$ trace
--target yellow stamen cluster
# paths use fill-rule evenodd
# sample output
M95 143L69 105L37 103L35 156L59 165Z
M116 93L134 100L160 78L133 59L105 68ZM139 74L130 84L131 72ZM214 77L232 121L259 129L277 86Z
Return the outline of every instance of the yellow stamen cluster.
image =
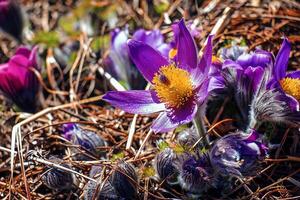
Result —
M215 63L221 63L221 62L220 58L214 55L212 57L212 62Z
M177 55L177 49L173 48L169 51L169 58L172 59Z
M285 78L281 80L280 79L280 83L284 91L288 94L292 96L299 101L300 101L300 78Z
M185 104L190 98L193 94L193 86L190 77L189 73L185 70L176 67L176 66L172 64L170 65L161 67L158 73L156 73L154 77L152 83L153 81L154 90L156 91L159 98L162 102L166 103L166 105L170 107L177 108Z

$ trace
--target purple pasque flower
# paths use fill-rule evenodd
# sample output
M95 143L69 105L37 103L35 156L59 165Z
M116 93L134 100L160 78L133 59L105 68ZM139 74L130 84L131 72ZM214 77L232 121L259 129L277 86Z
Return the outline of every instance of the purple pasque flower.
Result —
M300 95L300 70L287 73L288 62L291 49L291 45L287 38L284 38L284 39L279 52L276 58L272 73L273 76L271 80L269 81L268 86L270 88L280 88L278 89L282 91L291 99L290 102L291 106L297 106L293 108L299 107Z
M137 89L142 89L146 87L146 82L130 58L129 53L127 42L129 35L127 27L124 30L116 29L111 33L111 46L109 54L107 58L104 62L106 70L114 77L119 81L123 82L127 88L132 89L130 88ZM170 46L164 42L163 36L159 30L148 30L140 29L133 33L132 39L143 42L158 50L162 55L167 56L170 49Z
M200 156L194 156L187 154L184 160L177 164L178 166L179 174L178 179L180 184L183 189L189 192L199 194L206 191L210 188L215 187L216 183L216 181L213 169L211 165L210 164L209 158L208 156L204 154Z
M0 0L0 29L1 29L12 36L20 42L22 41L22 33L24 24L23 19L23 15L20 7L16 0Z
M177 44L176 48L177 53L173 60L169 60L156 50L150 46L142 42L131 39L128 43L131 58L146 80L150 82L153 87L149 90L143 90L121 91L123 92L113 91L109 92L104 95L103 99L111 104L124 110L129 113L146 114L161 112L157 119L153 122L152 129L156 132L165 132L173 129L179 125L192 121L198 109L205 101L208 94L207 90L209 81L208 73L211 62L212 52L212 36L209 36L206 48L200 61L198 61L196 45L190 33L186 27L183 20L176 24L179 31L175 33Z
M264 121L281 122L294 126L300 126L299 96L300 97L299 89L300 83L300 71L290 72L292 73L286 73L291 46L287 39L285 38L278 54L276 57L274 66L265 71L264 79L262 80L258 90L253 101L251 111L251 119L250 128L252 128L257 124Z
M224 136L215 142L209 153L211 163L218 174L225 176L232 175L241 176L245 176L253 174L256 174L256 171L259 167L259 161L264 158L267 154L267 150L266 146L262 143L258 141L258 134L255 130L251 130L250 134L246 134L240 131L236 133L231 134Z
M221 73L223 79L218 79L218 84L221 85L219 82L223 81L224 88L217 92L225 94L224 96L230 97L235 104L237 109L237 113L241 119L241 127L248 123L249 119L248 119L250 108L251 103L262 79L265 69L272 66L272 55L268 52L261 50L257 50L250 53L243 53L235 60L228 59L223 62ZM244 126L240 128L245 128Z
M21 46L17 50L14 56L11 57L8 62L0 65L0 89L4 94L7 97L11 100L21 109L26 112L35 112L37 108L37 96L39 89L40 84L36 76L31 68L35 69L40 71L40 67L37 62L37 47L35 47L31 50L25 47Z

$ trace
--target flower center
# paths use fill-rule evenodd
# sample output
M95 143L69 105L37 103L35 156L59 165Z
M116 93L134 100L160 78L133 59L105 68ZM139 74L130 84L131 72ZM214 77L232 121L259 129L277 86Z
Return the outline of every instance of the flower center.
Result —
M300 101L300 78L285 78L281 80L280 79L280 83L284 91L288 94L292 96L299 101Z
M154 77L152 82L153 82L154 89L157 93L158 96L160 100L168 105L168 106L177 108L185 104L193 94L193 86L190 77L189 73L185 70L176 67L176 66L172 64L170 65L161 67L158 73L156 73Z

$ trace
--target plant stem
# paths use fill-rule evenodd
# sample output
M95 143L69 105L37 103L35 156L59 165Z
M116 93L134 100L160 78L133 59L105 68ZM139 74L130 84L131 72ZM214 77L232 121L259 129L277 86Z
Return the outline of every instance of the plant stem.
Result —
M207 148L209 145L209 139L207 135L206 136L206 131L202 117L201 113L201 109L198 109L198 110L193 120L193 123L196 130L200 138L201 138L204 140L204 144Z

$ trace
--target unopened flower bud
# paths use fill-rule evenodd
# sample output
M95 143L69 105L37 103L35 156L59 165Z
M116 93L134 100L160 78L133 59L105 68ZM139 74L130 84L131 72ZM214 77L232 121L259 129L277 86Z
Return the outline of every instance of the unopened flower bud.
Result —
M215 185L215 180L213 172L213 170L208 159L208 156L204 155L203 155L199 158L189 155L187 155L187 159L184 160L179 167L180 174L179 175L179 182L182 188L187 191L193 193L199 194L207 190Z
M161 152L158 153L155 158L154 164L156 171L156 172L161 180L165 180L165 178L168 183L172 183L176 182L177 178L178 172L174 163L176 156L175 152L171 149L170 148L166 148Z
M191 148L196 144L199 139L199 135L196 132L194 128L189 128L182 131L178 134L177 139L178 142L182 147L190 149Z
M89 176L90 177L95 179L96 181L97 179L97 183L93 181L90 180L87 184L86 187L84 194L84 199L87 200L93 200L91 199L99 200L104 199L117 200L122 199L118 196L117 195L115 190L113 187L110 182L110 179L106 179L102 180L101 178L102 168L101 166L93 166L91 169Z
M42 175L41 179L45 185L49 188L53 190L69 190L73 188L75 180L75 177L71 172L65 171L61 169L53 167L49 167L46 172ZM50 160L51 161L54 163L67 168L71 168L70 167L68 164L64 164L62 160L55 157L51 157Z
M137 199L137 191L138 177L135 169L133 165L127 162L123 161L119 161L117 164L116 168L113 169L112 177L111 182L112 185L119 196L126 199Z
M63 130L65 138L70 139L74 145L78 145L86 152L82 153L78 148L72 148L72 152L76 154L76 156L75 156L77 160L86 160L92 158L92 156L96 158L100 158L99 157L104 155L104 152L98 147L102 147L106 145L105 141L97 134L95 132L83 130L75 124L72 123L64 125Z
M251 134L247 135L241 132L230 134L221 138L215 143L210 151L210 159L213 167L219 174L227 176L228 175L244 176L249 175L256 174L257 170L259 166L259 160L265 157L266 153L266 148L261 142L257 141L257 134L254 130Z

